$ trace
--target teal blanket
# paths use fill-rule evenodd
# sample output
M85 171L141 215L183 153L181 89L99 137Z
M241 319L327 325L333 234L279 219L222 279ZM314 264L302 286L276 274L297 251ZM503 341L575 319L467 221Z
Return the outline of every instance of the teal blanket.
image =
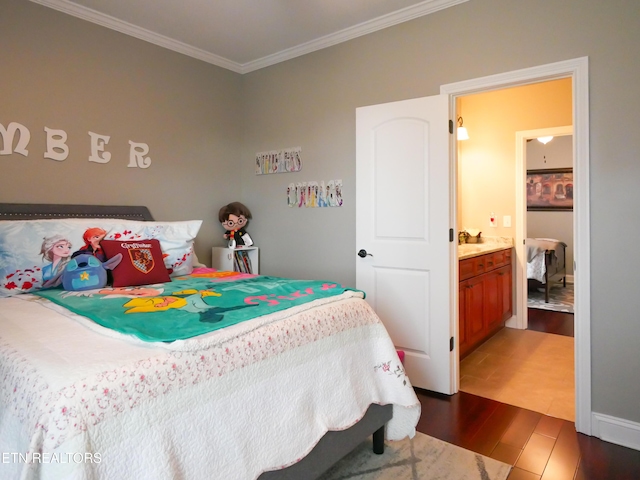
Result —
M297 280L276 277L260 276L235 280L197 275L176 278L164 284L123 288L110 288L81 292L70 292L58 289L42 290L36 294L90 319L103 326L151 342L161 341L166 342L189 338L255 318L316 300L341 294L349 289L332 282Z

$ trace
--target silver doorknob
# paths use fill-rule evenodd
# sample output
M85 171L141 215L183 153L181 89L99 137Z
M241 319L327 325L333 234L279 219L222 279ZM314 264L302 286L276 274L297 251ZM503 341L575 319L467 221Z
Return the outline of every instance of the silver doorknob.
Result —
M366 250L362 249L356 254L362 258L365 258L367 256L373 256L373 255L369 253L368 254Z

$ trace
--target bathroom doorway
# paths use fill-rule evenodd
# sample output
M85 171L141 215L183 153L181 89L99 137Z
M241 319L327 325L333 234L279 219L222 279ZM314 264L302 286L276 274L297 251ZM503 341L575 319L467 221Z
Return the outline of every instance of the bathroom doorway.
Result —
M517 164L514 141L518 133L546 125L565 125L572 122L572 85L570 77L528 85L464 96L457 99L458 114L462 117L470 137L469 141L458 142L457 208L458 228L480 230L485 238L508 238L516 245L527 237L525 214L520 213L519 208L524 208L525 185L518 185L518 178L525 178L523 173L519 176L516 172L529 169L529 165ZM527 283L521 272L526 272L522 258L517 258L514 279L514 314L507 327L478 347L460 362L460 390L575 422L575 399L574 338L569 336L526 329L528 304L526 299ZM573 158L571 146L568 166L572 166ZM571 233L574 227L570 218L568 228ZM490 216L495 218L494 227L489 221Z

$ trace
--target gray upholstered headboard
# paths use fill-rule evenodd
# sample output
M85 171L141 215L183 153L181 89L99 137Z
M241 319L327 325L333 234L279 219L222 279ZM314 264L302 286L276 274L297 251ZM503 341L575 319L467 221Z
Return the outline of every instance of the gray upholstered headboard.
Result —
M49 204L34 204L0 203L0 220L27 220L42 219L65 218L112 218L145 221L152 221L153 217L147 207L143 206L121 206L87 205Z

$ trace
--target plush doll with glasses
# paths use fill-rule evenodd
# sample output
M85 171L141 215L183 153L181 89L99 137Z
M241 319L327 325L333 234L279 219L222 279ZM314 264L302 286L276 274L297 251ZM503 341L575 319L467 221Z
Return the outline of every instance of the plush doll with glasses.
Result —
M253 245L253 241L245 229L251 216L249 209L240 202L233 202L219 209L219 220L226 232L223 237L229 241L228 248L235 248L243 246L249 246Z

